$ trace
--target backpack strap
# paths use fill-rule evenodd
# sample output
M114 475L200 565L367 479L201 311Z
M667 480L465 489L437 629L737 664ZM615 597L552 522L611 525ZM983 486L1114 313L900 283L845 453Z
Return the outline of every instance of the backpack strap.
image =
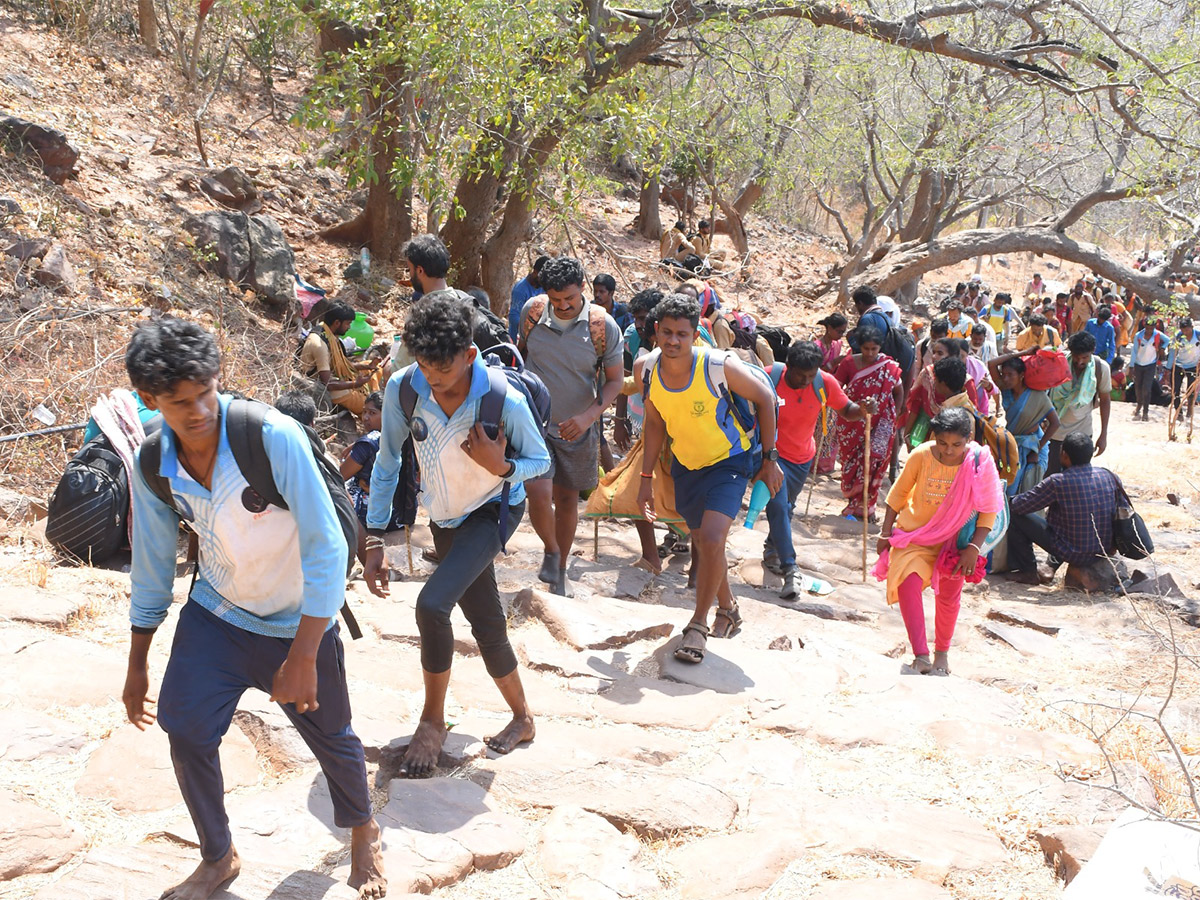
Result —
M415 364L411 364L402 371L398 389L400 406L406 421L411 421L414 414L418 396L412 382L415 371Z
M544 314L548 298L544 293L530 298L526 302L522 311L522 320L519 335L520 342L527 341L528 336Z
M138 464L144 480L153 493L157 497L173 510L177 511L169 480L160 474L161 458L161 430L149 434L141 445L138 454Z
M648 400L654 371L657 369L661 355L661 348L657 348L647 353L643 360L642 383L642 394L643 404Z
M781 362L777 362L773 363L768 371L772 383L777 389L783 377L786 366Z
M235 462L251 488L269 503L283 509L289 508L276 486L269 457L266 451L263 434L264 419L268 408L265 404L249 400L235 399L230 401L227 410L226 432Z
M591 340L596 351L597 363L597 369L602 368L607 344L606 324L607 314L602 307L594 303L589 305L589 332Z
M823 371L818 367L812 386L820 404L820 408L822 435L828 435L828 396L823 374Z
M495 440L499 434L502 421L503 408L509 387L509 382L504 370L497 367L490 366L486 369L490 386L480 401L477 419L490 439ZM507 531L511 490L511 483L505 480L502 487L498 517L498 526L502 552L506 553Z

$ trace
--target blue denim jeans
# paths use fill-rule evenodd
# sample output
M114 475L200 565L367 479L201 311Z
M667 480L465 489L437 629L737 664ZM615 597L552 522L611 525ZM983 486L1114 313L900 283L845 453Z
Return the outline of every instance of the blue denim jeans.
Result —
M793 542L791 521L796 500L804 488L814 460L799 464L780 458L778 464L784 476L784 485L768 503L765 510L769 526L769 533L764 545L764 553L775 552L784 568L796 566L796 555Z

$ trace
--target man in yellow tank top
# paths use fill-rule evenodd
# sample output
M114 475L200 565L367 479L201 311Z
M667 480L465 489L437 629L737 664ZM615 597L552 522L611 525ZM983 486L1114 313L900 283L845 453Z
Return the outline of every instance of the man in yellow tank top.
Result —
M711 379L705 356L712 351L693 348L700 318L699 304L689 297L671 293L657 308L656 342L661 354L643 358L652 366L644 416L644 460L657 460L666 434L673 440L672 474L677 508L690 529L696 558L696 607L675 656L683 662L700 663L710 631L707 617L715 600L718 605L712 636L729 638L739 629L742 620L728 582L725 549L729 530L741 507L748 482L762 479L774 496L784 481L777 463L775 398L772 389L735 357L725 356L724 370L727 392L721 392ZM732 407L733 395L742 397L757 409L757 430L749 432L740 424ZM653 473L642 472L638 501L647 520L654 521ZM640 362L634 374L640 384L645 376Z

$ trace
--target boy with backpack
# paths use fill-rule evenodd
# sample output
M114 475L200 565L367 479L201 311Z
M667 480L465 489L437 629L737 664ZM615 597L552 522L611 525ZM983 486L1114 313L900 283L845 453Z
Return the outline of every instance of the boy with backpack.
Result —
M551 398L551 417L545 440L552 460L548 474L527 484L530 519L545 548L539 579L560 595L571 596L573 591L565 574L578 523L580 492L594 490L599 480L601 416L615 401L624 381L622 335L614 319L599 306L586 301L583 295L584 271L579 260L559 256L545 263L539 277L546 296L527 301L517 347L528 361L528 368L544 382Z
M696 596L694 616L685 627L675 658L688 663L702 662L710 632L707 620L714 600L718 605L712 636L732 637L743 621L729 585L725 548L731 524L739 513L748 482L762 479L773 496L783 485L776 446L776 395L765 372L761 377L729 353L693 347L700 320L700 304L685 295L671 294L657 307L656 350L636 363L635 378L644 385L644 458L648 465L659 458L665 436L671 435L674 458L672 470L677 508L691 532L695 552ZM647 521L654 521L653 472L642 471L638 502Z
M784 477L782 489L774 494L765 509L769 525L769 534L764 545L764 567L784 577L779 596L783 599L794 599L798 593L796 559L791 522L795 502L805 486L816 452L816 428L820 426L827 436L827 416L830 408L847 421L860 420L877 412L877 405L872 398L861 405L851 402L834 376L820 370L824 355L817 343L799 340L788 348L785 370L776 385L779 400L778 417L778 463Z
M241 870L226 816L218 750L242 693L251 686L269 693L293 723L320 764L330 786L336 825L352 829L350 884L368 898L385 893L379 828L373 816L362 745L353 730L336 614L343 604L348 551L345 529L310 439L301 425L276 410L218 393L219 354L213 337L194 323L169 318L139 326L125 355L129 377L148 407L160 411L164 427L141 446L131 480L134 516L131 606L131 649L123 698L129 720L141 730L157 721L168 735L178 783L199 837L202 862L192 875L166 894L191 900L206 898ZM186 521L199 536L199 560L188 599L182 608L155 713L148 708L148 654L154 633L170 610L180 521ZM240 444L256 445L266 458L271 485L248 475ZM248 424L235 424L230 410L237 411Z
M512 721L486 744L502 754L534 738L534 721L527 706L495 578L494 560L518 525L524 512L524 482L541 476L550 466L550 457L524 387L516 371L486 366L472 340L472 308L450 291L436 291L423 297L411 310L402 338L417 363L392 376L385 390L380 443L370 482L364 579L374 595L388 595L388 570L382 542L401 465L401 448L411 434L422 474L422 502L429 514L431 531L440 562L418 595L416 612L425 688L424 708L399 772L403 777L426 777L434 771L446 735L445 702L454 650L450 614L458 604L469 622L486 667L513 713Z

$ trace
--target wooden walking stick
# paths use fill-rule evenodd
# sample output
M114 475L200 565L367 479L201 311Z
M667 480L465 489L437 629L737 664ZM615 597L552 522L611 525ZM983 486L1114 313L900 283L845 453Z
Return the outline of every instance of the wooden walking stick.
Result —
M406 542L408 565L410 575L415 575L414 569L411 542L411 526L406 525L404 529L406 538Z
M870 457L871 441L871 417L869 413L864 420L865 433L864 438L864 476L862 511L862 557L863 583L867 582L867 558L868 524L869 515L868 509L869 484L871 473L871 461Z

